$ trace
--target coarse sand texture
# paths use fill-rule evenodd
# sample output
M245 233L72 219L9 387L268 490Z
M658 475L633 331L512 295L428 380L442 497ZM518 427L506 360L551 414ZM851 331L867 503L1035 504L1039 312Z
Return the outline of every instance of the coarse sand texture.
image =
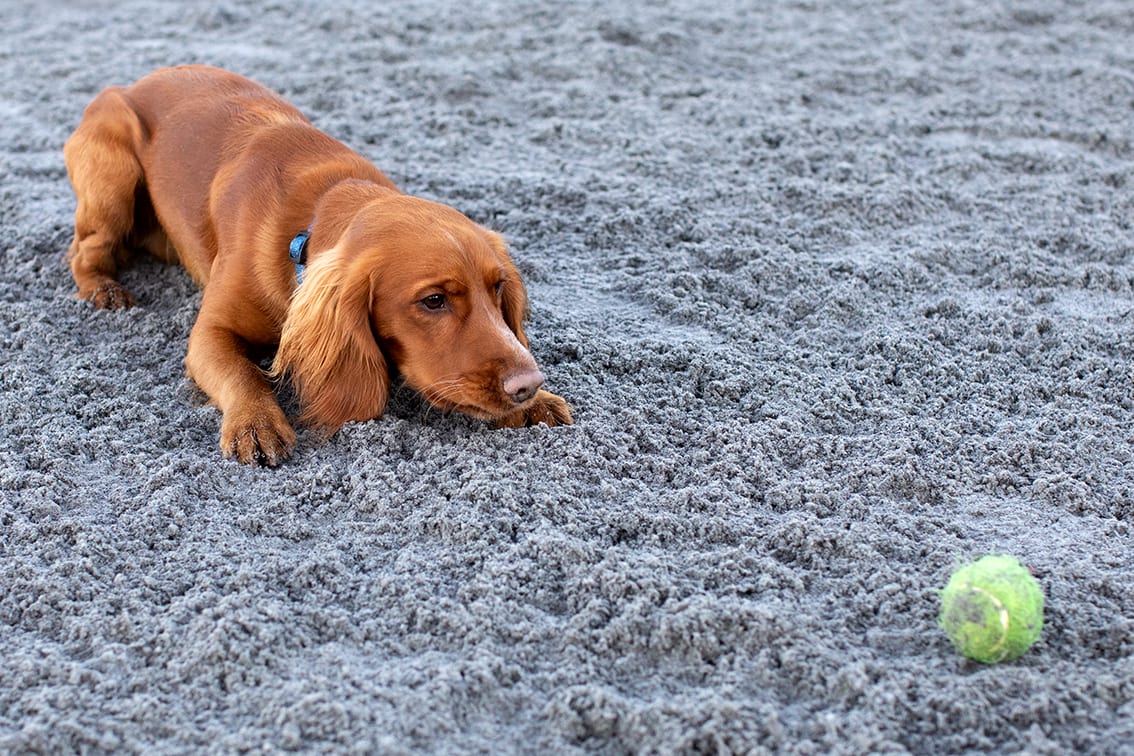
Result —
M577 1L161 0L0 1L0 672L0 753L213 753L1134 753L1134 13L1128 0L985 2L966 0ZM183 355L201 297L184 270L145 258L123 274L139 306L103 313L76 299L65 258L75 206L60 150L97 91L182 62L218 65L265 83L381 168L406 192L448 204L507 237L533 299L528 334L549 387L572 402L575 426L501 431L431 408L402 388L381 420L349 424L325 444L303 432L296 456L274 471L221 459L218 414L184 376ZM985 554L1015 554L1038 578L1046 598L1042 636L1019 658L990 666L961 657L937 623L941 591L955 568Z

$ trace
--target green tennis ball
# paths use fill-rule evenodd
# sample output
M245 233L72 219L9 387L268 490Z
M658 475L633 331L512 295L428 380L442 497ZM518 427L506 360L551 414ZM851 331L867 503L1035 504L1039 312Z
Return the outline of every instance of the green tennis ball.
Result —
M1044 595L1038 582L1015 557L989 555L955 571L942 592L939 623L960 654L987 664L1015 659L1024 653L1039 637L1043 622Z

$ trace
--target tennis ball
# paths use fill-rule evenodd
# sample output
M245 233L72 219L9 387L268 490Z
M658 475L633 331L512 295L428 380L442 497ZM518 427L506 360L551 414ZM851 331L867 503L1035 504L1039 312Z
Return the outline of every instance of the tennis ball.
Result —
M1042 629L1044 597L1039 583L1016 558L1005 555L995 556L989 555L955 571L942 592L939 623L960 654L985 664L1015 659L1024 653L1038 638Z

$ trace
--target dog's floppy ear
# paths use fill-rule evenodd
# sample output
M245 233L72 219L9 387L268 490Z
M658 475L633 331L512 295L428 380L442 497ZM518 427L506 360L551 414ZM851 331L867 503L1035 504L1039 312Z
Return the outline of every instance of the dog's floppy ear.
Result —
M502 312L505 322L526 349L530 344L524 330L523 326L529 315L529 300L527 291L519 271L509 256L505 243L499 236L493 235L493 245L506 273L501 302Z
M301 408L300 421L332 434L348 421L364 421L380 416L385 408L389 393L389 379L386 361L376 341L371 325L372 283L369 272L354 269L343 260L339 250L334 248L324 252L306 270L304 280L293 296L271 372L273 378L290 380L297 393Z

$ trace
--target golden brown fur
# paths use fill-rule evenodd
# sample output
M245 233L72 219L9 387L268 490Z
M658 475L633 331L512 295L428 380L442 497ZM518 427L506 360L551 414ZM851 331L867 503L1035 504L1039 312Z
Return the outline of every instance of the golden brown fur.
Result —
M245 463L277 464L291 453L297 438L274 395L270 379L289 379L297 389L303 421L332 433L348 421L380 417L387 402L391 367L436 407L456 410L505 426L571 423L568 407L560 397L540 389L543 378L530 354L522 324L527 314L527 293L502 239L449 207L404 195L374 166L313 126L299 111L262 86L217 68L186 66L159 70L128 87L108 87L91 104L63 150L77 202L74 237L68 256L79 294L101 309L132 306L134 299L115 277L133 248L143 248L165 261L181 263L204 290L199 315L189 337L186 372L222 411L221 445L224 454ZM306 275L300 287L287 254L292 237L310 227ZM251 348L279 345L269 376L248 357Z

